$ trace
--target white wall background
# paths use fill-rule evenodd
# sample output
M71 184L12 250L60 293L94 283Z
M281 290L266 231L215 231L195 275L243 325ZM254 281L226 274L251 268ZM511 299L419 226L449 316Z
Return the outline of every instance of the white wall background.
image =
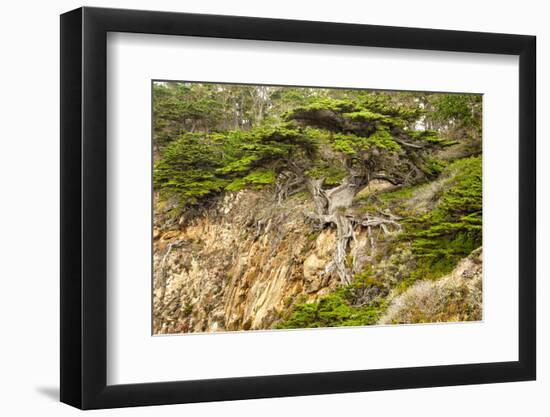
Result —
M78 411L58 402L58 363L59 187L59 14L83 4L72 0L61 0L54 3L34 1L3 3L1 19L1 129L0 178L3 197L0 206L1 253L0 274L2 282L0 308L1 339L0 346L0 413L8 416L40 414L62 416L76 415ZM343 414L366 415L448 416L483 415L514 416L518 415L543 416L550 412L547 394L550 390L550 363L547 358L550 342L550 304L543 301L550 295L550 266L545 255L550 249L550 220L542 214L550 209L550 192L545 185L550 178L550 165L542 163L550 154L550 146L541 139L550 133L543 119L550 97L550 86L542 73L548 72L550 32L544 2L532 0L514 1L488 1L464 0L457 2L395 0L391 2L298 0L281 0L266 2L251 0L205 0L190 2L171 0L148 1L144 0L102 1L89 0L86 5L205 13L226 14L452 29L533 34L538 36L538 52L539 224L538 346L539 350L538 381L534 382L275 399L99 411L93 415L162 416L186 414L196 416L263 416L300 415L331 416Z

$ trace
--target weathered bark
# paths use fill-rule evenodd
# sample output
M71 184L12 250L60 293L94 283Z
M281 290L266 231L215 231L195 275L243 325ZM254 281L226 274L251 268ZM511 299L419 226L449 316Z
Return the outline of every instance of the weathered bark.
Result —
M354 237L354 225L352 219L351 219L339 213L334 216L333 220L337 230L337 237L335 251L332 261L328 264L327 269L330 270L334 269L339 277L342 284L346 285L351 283L351 273L346 261L348 247L350 242Z
M288 197L304 189L307 186L304 182L304 177L302 173L287 172L280 175L276 183L275 190L275 199L280 207L283 201Z
M328 203L328 213L332 214L337 210L341 208L344 209L350 207L354 197L365 185L351 183L346 179L342 184L336 187L325 192Z
M324 177L319 179L309 179L307 183L307 187L313 198L314 202L316 206L316 214L321 215L328 214L328 210L329 202L324 190L322 188Z
M369 236L371 248L374 248L374 241L373 228L380 228L383 233L390 233L389 227L401 228L396 218L381 212L382 216L374 216L367 214L361 217L355 216L345 213L345 209L350 207L356 194L369 184L369 175L349 175L340 185L329 190L322 190L323 179L309 179L308 188L315 202L316 212L310 216L323 225L331 225L336 227L337 235L333 259L326 265L325 274L337 273L342 285L347 285L351 283L353 276L353 265L348 265L347 256L350 243L355 237L355 231L357 227L365 227Z

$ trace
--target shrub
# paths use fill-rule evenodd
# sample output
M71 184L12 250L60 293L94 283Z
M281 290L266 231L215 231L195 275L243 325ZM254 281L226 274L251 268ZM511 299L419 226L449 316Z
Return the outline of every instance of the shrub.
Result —
M437 278L451 271L456 265L460 259L468 255L482 244L482 170L480 157L472 157L455 161L446 168L443 175L450 175L449 185L443 191L439 201L434 210L423 216L407 220L406 231L400 239L411 241L411 247L417 261L417 268L413 275L418 278Z
M357 276L352 284L338 288L335 292L325 296L315 303L296 303L288 316L276 324L274 328L281 329L308 328L351 326L361 326L375 324L388 305L380 296L363 305L361 301L365 291L373 289L377 292L383 285L368 271Z
M248 131L236 130L223 133L199 134L186 133L170 143L164 150L162 158L154 165L154 186L165 196L176 195L184 205L199 203L204 199L223 191L236 191L246 187L258 188L275 182L277 171L285 168L285 162L290 156L297 157L314 152L316 146L314 140L304 136L300 130L292 129L287 123L278 126L262 127Z

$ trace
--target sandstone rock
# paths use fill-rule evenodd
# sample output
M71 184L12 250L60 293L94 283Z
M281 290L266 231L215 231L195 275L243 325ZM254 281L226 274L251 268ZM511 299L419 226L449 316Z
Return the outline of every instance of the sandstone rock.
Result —
M181 231L168 231L154 242L154 333L201 332L270 328L280 317L280 312L285 311L290 307L287 303L307 291L311 292L301 302L315 301L323 291L327 292L338 284L337 277L322 278L320 273L331 255L335 240L334 230L328 229L318 233L314 242L307 239L313 232L303 213L311 202L300 200L290 200L274 211L271 200L260 192L242 191L234 195L228 195L215 207L204 216L182 226ZM166 313L174 301L180 305L193 304L192 315L175 318ZM168 252L169 242L191 242L179 243ZM220 215L229 209L231 213L226 216ZM305 269L302 263L303 259L308 260Z
M179 231L173 230L174 231L169 231L163 234L162 237L163 240L170 240L178 236L180 233Z

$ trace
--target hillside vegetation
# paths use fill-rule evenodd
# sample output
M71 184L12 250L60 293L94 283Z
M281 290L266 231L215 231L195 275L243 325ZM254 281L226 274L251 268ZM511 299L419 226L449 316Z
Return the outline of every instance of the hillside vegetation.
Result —
M349 326L385 323L479 320L481 316L481 281L460 283L469 291L423 291L437 298L437 314L422 313L422 304L430 304L418 289L455 277L462 261L482 244L481 95L385 92L358 90L181 83L155 83L153 90L154 130L154 329L156 333ZM480 276L481 261L468 264L478 272L459 276Z

